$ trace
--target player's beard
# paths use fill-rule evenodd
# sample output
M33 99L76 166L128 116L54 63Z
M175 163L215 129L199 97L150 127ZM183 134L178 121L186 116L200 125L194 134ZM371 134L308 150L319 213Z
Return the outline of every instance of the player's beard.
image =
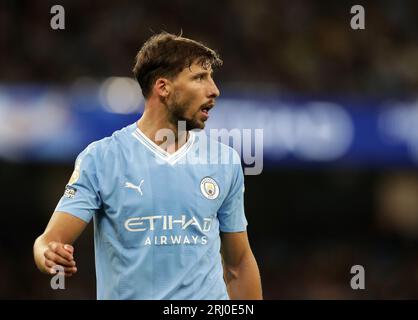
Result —
M169 121L173 124L177 126L179 121L184 121L186 124L186 129L187 131L195 129L202 129L206 126L203 121L199 120L200 106L193 114L191 111L193 106L190 100L182 101L177 93L178 92L174 92L172 97L167 101L167 105L169 112Z

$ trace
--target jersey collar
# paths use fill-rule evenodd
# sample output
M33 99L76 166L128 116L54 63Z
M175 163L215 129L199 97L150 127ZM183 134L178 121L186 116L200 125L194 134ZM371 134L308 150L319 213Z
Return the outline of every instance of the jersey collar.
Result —
M175 152L171 154L166 151L159 146L150 139L136 126L136 129L132 132L132 136L140 142L152 152L161 159L172 165L173 165L187 153L191 148L193 144L195 139L195 135L192 131L188 131L189 133L189 138L184 145Z

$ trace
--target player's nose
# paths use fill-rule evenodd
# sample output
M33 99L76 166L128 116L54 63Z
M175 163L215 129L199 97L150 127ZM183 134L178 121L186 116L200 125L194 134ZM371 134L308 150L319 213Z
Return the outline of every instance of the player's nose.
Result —
M208 91L208 97L211 98L215 98L219 96L220 94L220 92L218 88L213 80L212 81L211 79L210 84Z

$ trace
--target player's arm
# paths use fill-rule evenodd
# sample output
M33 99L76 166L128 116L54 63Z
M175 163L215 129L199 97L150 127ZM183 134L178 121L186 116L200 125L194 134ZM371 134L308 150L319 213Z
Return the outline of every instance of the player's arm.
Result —
M99 187L96 164L103 159L98 152L97 143L92 143L77 156L74 171L56 208L43 234L38 237L35 242L33 247L35 263L40 271L48 273L54 273L54 266L56 265L64 267L65 273L68 277L78 271L75 264L73 243L82 232L95 213L101 206L101 199L99 193Z
M249 244L247 232L221 232L221 238L222 244L221 251L223 259L224 276L228 292L230 299L237 300L257 300L262 299L262 294L261 281L258 266Z
M78 271L76 265L74 258L74 249L72 245L88 224L86 222L70 214L57 211L53 213L53 214L43 234L36 239L33 247L35 263L39 270L45 273L51 274L55 273L54 266L57 265L64 267L65 275L70 276Z

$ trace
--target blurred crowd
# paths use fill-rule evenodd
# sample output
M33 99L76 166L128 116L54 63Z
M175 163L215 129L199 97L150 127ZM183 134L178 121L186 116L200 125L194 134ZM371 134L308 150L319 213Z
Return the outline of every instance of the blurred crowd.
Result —
M234 88L258 88L317 94L344 94L395 95L414 94L418 85L418 3L412 0L400 1L362 1L365 11L365 30L352 30L350 26L352 1L269 0L251 1L234 0L197 2L184 0L122 1L59 1L65 9L65 30L52 30L49 23L52 16L49 10L55 1L21 1L5 0L0 3L0 82L33 82L64 83L71 82L82 76L105 77L116 75L130 76L134 57L141 44L153 33L165 30L199 40L219 51L225 63L218 75L218 80Z

